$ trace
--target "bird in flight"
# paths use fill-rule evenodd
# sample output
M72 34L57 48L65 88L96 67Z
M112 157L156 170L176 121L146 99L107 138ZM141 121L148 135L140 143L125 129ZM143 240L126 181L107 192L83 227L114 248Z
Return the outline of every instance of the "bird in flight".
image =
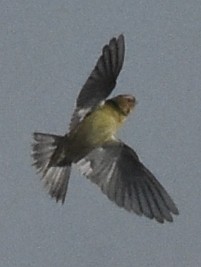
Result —
M157 180L154 176L143 164L133 149L117 138L116 133L119 128L136 105L136 100L134 96L130 95L119 95L109 99L107 98L115 87L117 78L123 66L125 51L125 45L124 36L121 35L117 38L113 38L103 47L102 52L93 70L81 90L77 98L76 107L73 113L68 132L63 136L48 134L37 132L33 133L34 142L32 146L32 155L34 162L33 164L41 174L44 184L47 189L49 194L58 201L64 203L70 176L72 164L76 165L84 176L100 187L103 193L120 207L139 215L143 215L160 223L165 221L173 222L173 214L177 215L179 212L174 202L164 188Z

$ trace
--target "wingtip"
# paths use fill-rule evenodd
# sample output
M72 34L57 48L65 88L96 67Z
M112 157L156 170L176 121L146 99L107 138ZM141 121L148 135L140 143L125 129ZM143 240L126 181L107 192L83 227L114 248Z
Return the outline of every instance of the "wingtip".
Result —
M175 215L179 215L180 213L179 209L178 209L175 205L174 210L172 210L172 213Z
M123 41L125 41L125 37L123 33L122 33L118 36L118 40L125 42Z

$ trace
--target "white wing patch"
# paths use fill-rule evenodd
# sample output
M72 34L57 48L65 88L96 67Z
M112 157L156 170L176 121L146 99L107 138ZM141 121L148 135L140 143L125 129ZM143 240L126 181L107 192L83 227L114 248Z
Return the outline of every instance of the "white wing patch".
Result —
M103 106L105 104L105 100L104 100L100 102L99 105L99 106Z
M77 113L77 114L80 118L81 121L85 116L91 109L91 106L90 108L80 109Z
M106 178L106 183L109 183L115 169L116 165L116 161L115 160L112 164L112 165L108 174Z
M88 107L90 108L83 108L79 110L76 111L76 116L80 117L79 118L79 123L83 120L88 113L92 110L92 107ZM105 102L104 100L102 101L97 105L102 106L103 106Z
M91 106L90 108L75 109L75 110L72 116L70 125L69 127L70 131L74 129L85 117L90 111L91 110Z
M76 165L77 165L82 175L84 175L89 176L92 172L93 171L91 167L91 162L86 160L84 157L83 159L79 160L81 161L78 161Z

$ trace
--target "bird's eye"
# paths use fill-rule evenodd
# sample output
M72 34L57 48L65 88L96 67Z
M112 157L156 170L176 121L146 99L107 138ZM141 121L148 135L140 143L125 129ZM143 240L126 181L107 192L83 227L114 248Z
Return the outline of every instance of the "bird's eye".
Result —
M128 104L134 104L135 103L135 99L132 98L128 98L127 101Z
M127 98L127 102L130 103L135 103L136 100L134 99L136 98L131 96Z

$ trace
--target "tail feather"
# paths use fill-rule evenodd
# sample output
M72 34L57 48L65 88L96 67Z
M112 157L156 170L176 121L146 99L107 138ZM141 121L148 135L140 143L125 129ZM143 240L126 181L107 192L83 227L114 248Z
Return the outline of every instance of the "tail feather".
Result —
M56 149L64 137L60 136L40 133L33 133L33 137L35 141L32 147L32 156L34 160L33 164L39 172L37 173L42 173L42 179L46 188L47 188L49 194L58 201L62 201L64 203L69 181L71 169L71 165L57 166L50 166L50 162L53 155Z
M70 176L71 166L66 166L62 167L49 167L47 171L43 177L44 184L48 191L51 196L51 197L55 198L57 202L61 200L62 202L63 203L64 203L68 185L69 178Z

